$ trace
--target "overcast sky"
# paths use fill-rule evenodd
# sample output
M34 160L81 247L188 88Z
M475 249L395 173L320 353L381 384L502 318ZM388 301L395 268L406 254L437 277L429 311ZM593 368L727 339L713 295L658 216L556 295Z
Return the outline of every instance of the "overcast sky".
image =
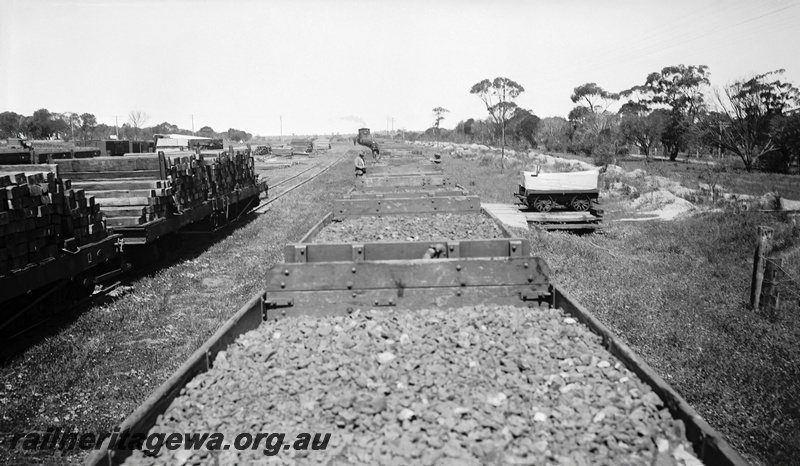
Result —
M423 130L433 124L432 108L441 106L450 110L442 126L452 129L459 120L487 117L484 105L468 90L481 79L502 76L516 81L526 89L517 102L540 117L566 116L574 105L569 99L574 87L591 81L613 92L643 83L649 73L671 65L709 65L713 85L780 68L786 69L785 78L800 86L800 0L770 1L732 0L547 0L436 0L356 1L352 0L190 1L0 0L0 109L30 115L40 107L55 112L93 113L104 124L124 123L132 110L148 113L147 127L166 121L189 130L208 125L218 132L233 127L260 135L351 133L363 125L376 130L394 129Z

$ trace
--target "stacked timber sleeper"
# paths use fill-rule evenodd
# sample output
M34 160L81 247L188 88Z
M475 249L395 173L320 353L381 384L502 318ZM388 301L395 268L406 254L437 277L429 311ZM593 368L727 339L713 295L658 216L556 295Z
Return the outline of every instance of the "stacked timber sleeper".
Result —
M245 153L237 152L233 154L223 153L213 157L200 157L192 156L168 159L168 166L169 178L174 189L174 201L179 210L185 210L195 206L207 200L212 200L231 193L238 189L255 184L257 180L253 158Z
M171 206L172 189L168 180L161 180L161 169L158 157L153 154L147 156L101 157L90 159L58 161L59 173L65 178L71 179L74 186L92 194L102 205L102 209L109 227L119 227L137 225L168 216L173 210Z
M93 196L87 196L83 190L71 188L70 181L59 178L54 173L6 174L0 170L0 275L59 255L62 249L74 250L81 246L101 240L107 236L100 209Z
M195 155L166 158L163 166L155 154L145 156L105 157L59 162L58 167L63 176L72 179L75 185L91 193L102 203L109 227L135 226L189 210L209 200L213 201L234 191L255 184L257 180L252 157L242 153L231 154L224 153L213 157L199 157Z

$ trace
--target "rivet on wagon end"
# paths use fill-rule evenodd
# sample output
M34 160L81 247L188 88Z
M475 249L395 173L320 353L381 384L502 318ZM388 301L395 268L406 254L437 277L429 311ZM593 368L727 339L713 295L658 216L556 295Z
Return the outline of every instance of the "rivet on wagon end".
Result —
M290 273L288 269L285 269L284 272L284 273L287 277Z
M352 273L356 273L356 268L354 267L352 267L351 270Z
M534 277L531 275L529 276L528 277L528 282L532 282L534 281Z
M354 311L355 310L351 307L348 307L346 310L346 311L348 314L352 314Z
M280 286L282 287L280 288L285 288L285 282L281 282Z
M377 300L375 300L374 303L375 306L378 306L379 305L379 301Z
M462 268L461 265L456 265L456 269L457 271L461 271Z
M526 268L526 270L529 266L529 265L527 262L523 264L524 268Z
M286 310L282 310L281 312L282 316L286 316L287 314Z

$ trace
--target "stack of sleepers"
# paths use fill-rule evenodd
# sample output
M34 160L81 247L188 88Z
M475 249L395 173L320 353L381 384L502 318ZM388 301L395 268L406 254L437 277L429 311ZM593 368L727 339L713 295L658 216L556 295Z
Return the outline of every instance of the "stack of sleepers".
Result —
M53 173L8 173L0 170L0 275L13 271L58 255L63 248L74 252L78 247L104 239L107 235L100 208L93 196L87 196L84 190L71 188L70 181L58 177Z
M201 204L205 201L216 199L231 193L238 189L255 184L256 180L253 157L242 152L238 152L234 154L224 153L214 156L205 155L198 157L194 155L171 158L167 162L168 179L174 192L173 200L178 210L183 211Z
M256 181L253 158L245 153L228 154L224 153L216 156L188 154L166 158L162 164L156 154L119 157L103 157L58 161L58 172L65 178L73 180L73 185L90 193L103 205L103 212L109 227L135 226L183 212L244 187L253 185Z
M205 159L206 172L210 182L209 186L208 197L212 199L232 192L237 189L252 185L256 182L256 178L253 158L245 153L239 152L232 154L222 154L212 159Z
M168 159L167 166L167 173L169 181L173 191L172 199L179 212L190 209L199 205L207 200L207 192L209 188L209 181L206 173L206 169L203 165L203 160L195 155L185 157L177 157Z
M82 189L91 194L100 203L108 226L115 227L140 225L159 218L167 217L172 211L172 200L173 190L169 181L161 179L161 172L156 154L150 154L142 156L104 157L58 161L59 174L64 178L71 179L74 187Z

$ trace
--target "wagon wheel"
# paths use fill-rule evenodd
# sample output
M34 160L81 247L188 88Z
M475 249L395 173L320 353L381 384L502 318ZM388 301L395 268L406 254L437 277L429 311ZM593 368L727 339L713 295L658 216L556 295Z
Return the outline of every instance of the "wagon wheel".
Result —
M571 206L575 211L579 211L581 212L589 210L591 204L591 200L586 197L576 197L572 199Z
M534 199L533 206L534 209L539 212L550 212L553 206L553 202L550 198L546 197L538 197Z

